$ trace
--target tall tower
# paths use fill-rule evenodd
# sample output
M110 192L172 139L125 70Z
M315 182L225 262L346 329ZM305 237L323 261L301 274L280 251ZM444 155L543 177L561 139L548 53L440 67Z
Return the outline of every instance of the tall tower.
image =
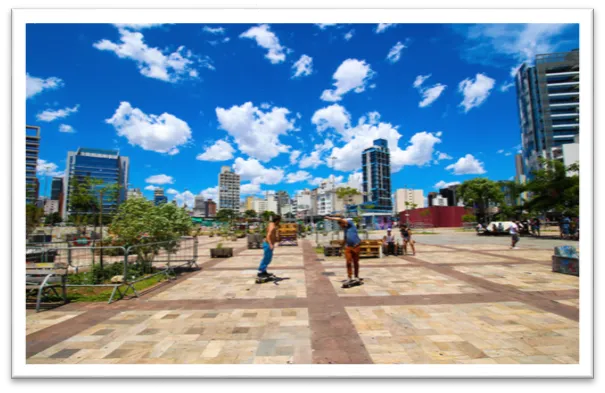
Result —
M36 183L37 161L39 156L40 142L40 127L26 125L26 204L32 204L36 202L38 198L39 188Z
M219 175L219 199L217 209L230 209L239 212L240 206L240 176L234 173L230 166L222 166Z
M384 139L378 139L373 141L373 146L364 150L362 154L363 187L364 195L364 203L375 205L375 209L392 211L391 188L391 177L390 154L387 141Z

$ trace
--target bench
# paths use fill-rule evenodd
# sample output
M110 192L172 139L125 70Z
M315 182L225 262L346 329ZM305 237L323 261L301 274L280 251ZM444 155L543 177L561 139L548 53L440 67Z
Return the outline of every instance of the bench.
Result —
M297 246L297 238L298 228L297 224L280 224L278 232L278 241L280 246L287 245L292 245Z
M360 257L372 257L379 258L383 256L383 245L382 240L362 240L360 244ZM338 253L334 255L340 256L344 247L344 240L331 240L329 246L324 247L324 255L331 256L326 254L326 249L328 248L339 251L329 251L332 253Z
M39 312L42 299L47 297L49 293L53 293L58 297L62 297L65 305L67 302L67 294L66 290L68 269L66 264L40 263L26 263L26 298L36 296L36 312ZM60 296L56 288L61 288L62 292Z
M558 246L554 248L556 253L552 256L552 271L559 273L572 275L579 276L579 253L575 247L571 246Z

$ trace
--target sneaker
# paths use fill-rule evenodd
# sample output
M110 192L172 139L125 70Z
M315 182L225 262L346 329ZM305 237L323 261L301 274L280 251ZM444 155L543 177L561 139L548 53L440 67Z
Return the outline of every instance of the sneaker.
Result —
M342 284L342 288L349 288L354 284L354 280L353 279L349 279L347 280Z
M268 274L265 270L265 272L259 272L257 275L257 277L261 278L265 278L270 276Z

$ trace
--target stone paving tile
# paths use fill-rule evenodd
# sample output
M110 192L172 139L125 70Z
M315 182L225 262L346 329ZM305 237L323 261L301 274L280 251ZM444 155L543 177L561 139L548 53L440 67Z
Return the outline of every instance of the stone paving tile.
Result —
M225 267L233 268L258 269L258 267L262 258L262 254L258 256L241 255L241 252L239 255L225 260L215 266L216 269L227 268ZM275 255L269 267L269 271L275 268L284 267L304 267L302 253L300 256L294 255Z
M415 243L415 248L418 253L427 252L434 252L445 251L448 250L444 248L436 245L425 244L421 243ZM408 252L411 252L411 247L408 247Z
M579 308L579 299L571 299L567 300L557 300L557 302L562 304Z
M325 269L329 273L334 273L334 277L330 277L332 283L339 296L396 296L401 295L473 293L483 292L483 290L461 281L453 279L422 267L412 267L403 269L375 268L360 268L360 276L364 278L364 284L359 286L345 289L341 288L342 280L346 278L346 269Z
M33 312L28 312L26 315L26 335L28 335L46 328L73 318L83 313L83 311L44 311L39 313Z
M279 246L275 247L274 252L274 258L279 255L292 254L303 255L301 244L302 243L299 239L299 246ZM243 251L238 255L245 256L259 256L260 259L263 254L263 249L248 249Z
M376 265L391 265L395 266L404 265L409 265L413 263L402 259L398 257L392 256L387 256L382 258L364 258L360 259L360 267ZM326 257L322 255L318 255L318 258L320 258L322 265L327 268L338 267L346 268L346 262L344 256L336 257Z
M504 236L499 238L501 242L496 242L492 244L453 244L443 245L445 246L461 250L510 250L510 237Z
M519 302L481 303L458 305L400 306L350 307L346 309L372 358L375 363L529 363L534 364L557 363L579 363L579 336L575 334L564 335L565 330L577 331L578 323L557 315L544 312Z
M490 251L489 254L499 255L516 258L520 258L529 260L542 262L546 262L550 263L554 254L554 250L530 250L526 249L510 250L511 249L504 251Z
M199 273L166 290L152 297L150 301L158 300L219 299L245 299L302 298L306 297L305 275L303 270L283 270L275 269L269 271L284 279L276 284L271 282L260 284L255 284L255 279L257 272L256 270L227 271L213 270L203 270Z
M233 364L248 363L311 363L309 318L307 309L286 309L272 310L230 310L212 311L208 310L180 311L131 311L123 312L35 355L27 360L29 364L50 363L165 363L183 364L188 363L229 363ZM95 335L99 330L112 331L104 335ZM123 321L137 321L133 324L124 324ZM176 315L166 320L166 315ZM213 318L207 318L207 314L213 314ZM154 334L142 334L150 331Z
M552 272L551 267L547 265L533 264L528 264L518 265L512 264L510 265L472 266L454 266L454 269L463 273L488 280L499 284L510 285L515 287L522 291L556 290L579 289L579 277Z
M462 251L449 251L447 252L433 252L424 254L422 253L417 253L415 257L424 261L432 263L444 264L467 263L476 263L478 264L490 262L515 262L509 259L497 256L491 256L477 253Z

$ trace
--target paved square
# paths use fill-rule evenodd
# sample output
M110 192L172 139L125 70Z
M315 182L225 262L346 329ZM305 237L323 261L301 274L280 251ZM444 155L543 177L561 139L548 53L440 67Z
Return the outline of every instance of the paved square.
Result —
M335 274L330 279L339 296L389 296L412 295L441 294L453 294L482 292L481 289L422 267L398 268L397 269L381 268L364 268L359 275L364 278L364 284L356 287L346 289L342 288L342 280L346 278L346 269L326 269L326 272Z
M39 313L27 311L26 363L35 364L87 363L92 364L179 364L200 363L233 364L288 364L448 363L523 364L578 363L579 319L579 277L551 272L551 250L538 249L539 241L528 240L528 249L510 250L505 239L502 245L477 240L474 234L459 233L440 243L439 235L425 236L432 244L417 243L417 256L363 258L360 262L364 285L347 289L340 288L347 272L344 257L325 257L315 252L315 245L308 240L299 240L299 246L277 248L269 270L283 279L276 283L255 284L256 271L263 250L247 250L245 238L232 243L216 238L200 239L198 264L202 270L182 274L176 281L163 283L138 298L121 300L109 305L102 303L74 303ZM234 248L234 257L225 259L209 258L209 250L220 242Z
M205 270L194 276L189 278L169 289L151 298L150 301L159 300L165 301L186 300L221 299L262 299L285 298L306 298L306 291L304 271L300 270L271 270L275 274L284 279L276 285L272 283L256 284L255 279L258 270Z
M482 303L458 305L453 309L451 305L360 307L350 307L346 309L375 363L577 363L579 359L578 323L557 315L544 312L517 302L503 303Z
M28 363L175 363L182 364L201 363L311 363L311 353L308 314L306 309L283 309L277 310L132 311L121 313L110 319L41 352L28 359Z
M454 269L469 275L486 279L495 283L514 286L523 291L558 290L579 289L579 281L577 277L563 274L553 273L551 267L547 265L534 264L489 266L459 266Z

